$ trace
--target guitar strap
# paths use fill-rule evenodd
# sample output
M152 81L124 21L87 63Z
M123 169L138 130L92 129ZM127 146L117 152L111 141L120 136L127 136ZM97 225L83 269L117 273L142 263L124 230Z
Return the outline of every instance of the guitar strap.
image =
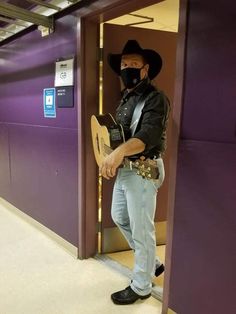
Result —
M142 110L145 104L147 98L150 92L150 90L147 94L145 93L141 98L135 108L133 114L130 126L131 134L132 137L134 135L139 121L142 113Z

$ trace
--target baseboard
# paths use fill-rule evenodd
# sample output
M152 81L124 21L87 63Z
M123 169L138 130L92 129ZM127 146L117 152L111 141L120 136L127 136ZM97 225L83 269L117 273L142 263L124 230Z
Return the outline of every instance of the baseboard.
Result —
M7 201L0 197L0 204L9 211L11 212L31 225L51 239L64 249L71 255L76 258L78 258L78 248L73 245L58 235L54 232L37 221L17 208L13 205Z

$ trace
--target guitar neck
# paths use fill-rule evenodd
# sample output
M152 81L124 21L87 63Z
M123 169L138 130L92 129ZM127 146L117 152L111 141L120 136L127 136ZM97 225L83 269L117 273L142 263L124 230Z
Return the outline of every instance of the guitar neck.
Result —
M111 154L113 151L113 149L105 144L103 144L103 146L104 150L107 155Z

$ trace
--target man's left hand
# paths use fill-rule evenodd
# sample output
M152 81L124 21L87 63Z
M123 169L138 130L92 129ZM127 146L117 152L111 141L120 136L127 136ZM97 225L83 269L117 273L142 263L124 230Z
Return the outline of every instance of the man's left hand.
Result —
M116 175L116 171L119 166L122 162L124 158L124 154L123 153L120 149L116 149L109 155L105 158L100 167L99 170L100 175L101 175L108 180Z

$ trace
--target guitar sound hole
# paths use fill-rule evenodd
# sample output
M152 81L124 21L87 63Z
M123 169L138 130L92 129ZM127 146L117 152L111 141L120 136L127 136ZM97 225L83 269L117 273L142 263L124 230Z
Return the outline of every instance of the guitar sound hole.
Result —
M100 148L99 143L98 134L96 134L96 140L97 148L100 155Z

